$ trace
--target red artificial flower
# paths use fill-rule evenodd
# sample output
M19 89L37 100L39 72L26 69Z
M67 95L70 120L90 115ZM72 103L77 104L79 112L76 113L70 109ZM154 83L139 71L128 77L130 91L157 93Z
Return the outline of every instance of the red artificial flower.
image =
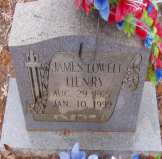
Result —
M160 43L159 46L159 50L162 56L162 43Z
M82 0L75 0L75 5L78 7L76 8L80 8L82 4Z
M134 11L134 15L137 19L141 19L143 15L143 9L144 8L140 9L135 12Z
M108 21L109 24L114 24L115 22L115 18L116 8L112 8L110 11L110 13Z
M145 5L146 9L151 1L149 0L143 0L143 4Z
M156 21L156 20L158 17L158 12L154 5L151 3L150 3L147 8L148 8L150 4L152 7L151 11L147 14L154 20L152 21Z
M160 23L161 22L156 22L155 26L157 30L157 34L162 38L162 27Z
M158 68L162 68L162 62L160 58L159 57L156 61L156 67Z
M146 39L147 35L147 29L145 23L141 21L138 21L136 24L136 33L142 40Z
M86 1L88 0L75 0L75 3L77 7L78 8L82 7L86 14L89 15L90 11L91 11L92 5L91 4Z
M125 17L128 13L125 11L128 9L126 3L125 2L127 1L123 0L120 0L119 4L117 5L115 18L116 22L118 22L123 21Z
M141 4L137 4L136 2L131 2L127 0L120 0L119 4L117 5L115 19L116 19L116 23L117 22L123 21L125 17L129 14L131 14L135 16L136 18L140 19L142 16L143 11L142 13L142 11L145 6Z

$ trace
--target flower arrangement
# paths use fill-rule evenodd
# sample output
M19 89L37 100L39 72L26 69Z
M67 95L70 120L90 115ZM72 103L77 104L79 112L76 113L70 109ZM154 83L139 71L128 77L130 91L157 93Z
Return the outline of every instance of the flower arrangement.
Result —
M144 47L150 49L151 53L150 58L150 62L148 68L148 76L151 81L155 84L160 81L162 80L162 27L160 23L159 18L158 3L162 3L162 0L75 0L76 7L82 9L88 16L94 9L98 11L101 18L109 24L115 24L116 26L119 30L123 30L128 36L129 37L135 35L137 35L142 41L143 39Z
M81 150L80 149L80 145L79 143L75 143L75 144L72 149L71 151L64 151L59 153L58 158L61 159L100 159L98 158L104 159L102 158L109 159L116 159L120 158L121 159L125 158L125 155L124 157L122 156L123 154L120 155L119 153L118 156L109 155L107 154L103 154L103 157L102 155L100 156L96 153L97 154L92 154L88 156L85 151ZM133 159L141 159L143 158L148 159L152 158L150 159L159 159L161 158L161 154L157 154L156 156L150 156L152 155L146 156L142 154L133 154L128 158Z

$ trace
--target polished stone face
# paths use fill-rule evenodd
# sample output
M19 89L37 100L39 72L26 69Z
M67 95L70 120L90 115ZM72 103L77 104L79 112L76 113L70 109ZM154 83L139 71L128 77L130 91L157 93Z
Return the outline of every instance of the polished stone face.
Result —
M85 130L87 126L94 130L119 130L123 131L127 130L132 131L135 129L142 89L144 81L145 66L148 55L145 51L141 49L123 46L121 50L115 40L112 48L112 45L101 40L99 44L103 46L102 50L94 51L93 49L93 45L89 43L89 37L79 37L66 37L63 50L58 50L57 46L59 42L63 43L62 39L53 39L36 44L19 47L11 47L13 54L22 59L20 60L14 58L17 74L17 80L22 101L24 107L27 111L26 118L31 122L28 126L33 128L33 123L43 129L43 126L46 122L50 125L48 129L59 129L60 126L65 127L65 125L70 129ZM82 53L78 52L81 41L84 41ZM80 123L77 127L73 128L76 123ZM67 41L75 41L71 44L67 43Z
M30 72L29 75L33 79L32 84L32 89L34 93L35 102L33 107L34 119L36 120L65 121L70 122L68 121L78 122L76 121L93 122L106 122L112 115L115 108L118 97L124 78L126 75L128 66L134 59L137 55L126 53L97 53L95 56L95 53L82 53L82 57L79 57L79 54L75 53L64 53L56 53L50 61L48 66L43 64L39 64L38 60L36 65L34 60L32 64L30 60L27 65ZM45 84L47 89L43 90ZM38 88L34 87L38 85ZM34 71L36 73L34 76ZM47 81L47 86L45 82Z
M76 9L72 0L46 0L46 4L42 0L38 6L37 3L29 3L24 7L19 3L15 12L14 19L9 40L9 46L13 56L13 62L16 69L16 74L17 82L25 116L26 125L28 129L37 130L58 130L62 129L79 130L108 131L135 131L136 127L137 119L145 77L149 52L145 50L139 40L135 38L127 38L123 33L101 21L98 28L97 18L93 16L86 16Z

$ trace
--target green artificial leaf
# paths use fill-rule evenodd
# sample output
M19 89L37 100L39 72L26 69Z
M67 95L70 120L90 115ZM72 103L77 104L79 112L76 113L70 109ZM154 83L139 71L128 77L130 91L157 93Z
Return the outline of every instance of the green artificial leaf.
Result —
M159 43L160 39L159 35L158 35L156 30L154 26L151 30L151 34L153 38L153 42L155 43Z
M155 72L151 64L149 64L148 69L148 76L149 80L153 83L152 84L156 86L157 84L157 80Z
M144 23L150 27L153 25L153 19L150 17L149 16L147 11L145 10L144 10L142 19Z
M158 58L160 52L158 46L159 45L153 45L153 52L155 57Z
M155 35L153 38L154 43L158 43L160 41L160 37L156 34Z
M161 159L161 154L159 154L154 158L157 159Z
M116 6L118 4L119 0L110 0L110 4Z
M135 20L134 16L130 15L129 15L125 18L124 27L124 32L129 36L127 37L132 37L130 36L134 35L136 26L135 25Z

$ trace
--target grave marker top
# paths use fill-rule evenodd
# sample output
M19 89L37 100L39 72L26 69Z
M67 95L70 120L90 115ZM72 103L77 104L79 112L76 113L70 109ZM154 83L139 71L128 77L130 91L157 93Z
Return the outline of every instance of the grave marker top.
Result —
M96 35L97 25L97 19L93 15L88 17L82 12L77 10L74 4L74 0L60 0L62 1L54 0L47 0L47 3L40 3L40 6L38 7L36 2L26 3L24 8L24 5L18 3L16 9L12 28L9 41L9 46L19 46L36 43L45 40L55 38L70 36L80 36L89 35L94 37ZM104 38L106 44L106 40L110 37L116 41L119 41L120 44L129 45L127 46L143 47L140 41L133 38L128 38L124 33L117 30L114 26L112 27L102 21L100 22L99 35L100 37Z
M68 129L76 130L115 131L134 131L136 127L138 113L141 96L144 83L144 76L146 72L146 65L149 55L138 40L134 39L128 39L124 33L117 31L117 29L109 27L106 23L101 22L98 34L98 38L96 38L97 26L97 19L94 17L87 17L82 13L76 10L72 0L40 0L39 3L33 2L25 4L18 4L15 12L13 25L10 36L9 45L13 55L14 65L16 69L17 81L26 121L27 129L55 130L67 128ZM62 97L60 101L64 101L65 109L62 109L60 103L55 101L58 90L67 90L68 95ZM97 67L96 63L102 64L105 68L105 72L89 73L86 68L93 66ZM85 97L77 97L75 93L83 89L90 91L83 94L87 94L86 98L86 106L84 101L76 103ZM62 65L73 62L69 66L72 71L62 71ZM87 64L84 56L89 54L93 54ZM59 69L61 66L61 71L56 71L55 63L59 63ZM99 98L97 93L94 97L93 94L96 90L100 93ZM74 72L72 65L77 65ZM76 106L80 106L81 111L78 111ZM75 73L76 69L82 70ZM71 112L71 106L75 110ZM136 61L136 56L140 58ZM62 92L64 96L67 92ZM96 56L94 61L92 57ZM96 110L91 107L95 106ZM55 106L59 106L56 110ZM111 94L106 93L111 91ZM100 114L98 110L101 109ZM81 87L75 87L79 85ZM134 89L132 91L132 85ZM81 44L83 44L81 49Z

